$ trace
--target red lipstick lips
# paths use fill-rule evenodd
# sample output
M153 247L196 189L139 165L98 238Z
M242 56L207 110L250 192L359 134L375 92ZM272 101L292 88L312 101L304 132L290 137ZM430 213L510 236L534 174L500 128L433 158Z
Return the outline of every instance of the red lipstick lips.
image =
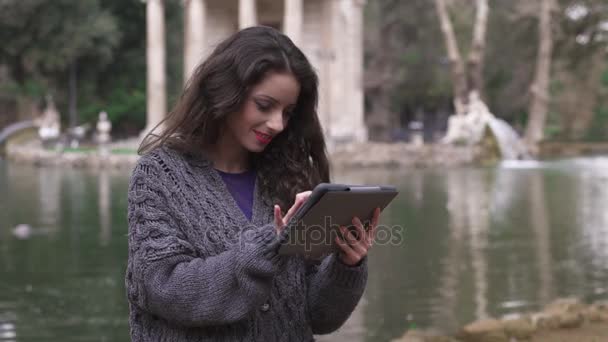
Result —
M254 131L256 135L256 139L260 142L264 144L266 144L270 143L273 137L273 136L268 134L262 133L258 131L254 130Z

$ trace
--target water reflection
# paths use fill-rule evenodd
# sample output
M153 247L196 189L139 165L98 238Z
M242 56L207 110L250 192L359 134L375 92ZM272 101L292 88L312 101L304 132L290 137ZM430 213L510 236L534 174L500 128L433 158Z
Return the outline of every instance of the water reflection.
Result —
M340 332L318 339L322 341L383 341L398 337L410 327L433 327L448 331L477 318L496 317L538 308L557 296L577 295L589 299L607 298L608 267L608 159L599 158L535 164L533 168L514 165L489 169L336 171L334 182L396 184L401 194L382 216L382 224L403 226L405 240L399 244L374 247L369 256L370 274L364 298ZM68 341L95 340L128 341L127 309L123 286L124 269L127 256L126 195L128 171L92 171L28 167L4 164L0 160L0 186L8 191L0 198L0 332L0 340L28 341L42 339ZM28 239L18 240L10 231L18 224L30 224L34 233Z
M530 226L534 233L534 237L537 265L540 280L539 282L537 298L539 304L546 304L554 297L553 278L552 268L553 264L551 255L550 236L550 225L545 196L545 192L544 179L540 173L535 173L530 176L529 194L530 198Z
M15 325L9 322L4 322L4 323L0 321L0 339L4 342L14 342L16 341L17 333L16 335Z
M587 271L586 284L592 292L591 297L605 296L608 290L606 271L608 267L608 211L606 206L608 202L608 158L595 158L578 160L577 165L580 169L581 186L578 191L579 205L577 209L577 222L583 223L582 235L584 240L582 248L586 251L586 259L594 265L594 270Z
M103 246L107 246L110 240L111 236L111 228L110 226L111 222L110 199L111 201L110 178L109 171L104 169L100 171L98 181L98 201L100 225L100 244Z
M490 211L491 180L485 170L456 170L445 175L445 188L447 197L446 206L448 214L449 238L447 245L448 251L442 263L442 280L439 286L442 300L446 305L446 310L441 310L435 318L434 324L456 328L459 322L457 304L459 299L462 276L470 272L472 277L473 293L473 303L471 303L475 309L475 318L486 318L488 314L488 306L487 259L484 254L487 248Z
M399 198L382 216L392 224L402 224L407 228L406 241L400 246L388 246L372 251L370 261L370 278L365 296L364 318L368 340L384 340L398 337L409 327L431 326L448 331L474 319L507 316L518 312L538 309L557 296L607 297L604 285L607 279L608 212L604 209L608 198L608 187L600 185L608 183L608 163L600 164L596 161L591 165L574 162L537 163L532 167L513 166L485 169L382 171L377 179L368 171L339 174L338 179L356 183L397 183L401 192ZM581 173L581 165L594 171Z
M113 172L103 173L57 168L38 168L0 162L0 181L7 185L8 193L3 192L2 204L6 209L0 223L0 340L28 341L32 340L77 341L89 340L128 341L127 311L123 283L127 249L126 240L126 189L129 172ZM12 235L12 228L19 224L31 225L31 234L24 240Z
M61 169L57 168L41 168L38 173L38 182L37 186L38 190L38 197L40 208L39 225L42 227L56 227L59 217L58 218L61 201Z

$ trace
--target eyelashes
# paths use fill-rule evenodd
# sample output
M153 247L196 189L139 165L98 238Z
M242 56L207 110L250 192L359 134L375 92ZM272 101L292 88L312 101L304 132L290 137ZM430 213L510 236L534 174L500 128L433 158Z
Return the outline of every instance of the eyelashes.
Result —
M272 110L273 106L271 104L258 102L259 101L255 101L256 108L260 111L264 113L268 113ZM286 111L283 112L283 116L287 118L291 118L294 113L294 109Z
M263 104L256 101L256 105L257 109L263 112L267 112L271 110L272 108L273 107L268 104Z

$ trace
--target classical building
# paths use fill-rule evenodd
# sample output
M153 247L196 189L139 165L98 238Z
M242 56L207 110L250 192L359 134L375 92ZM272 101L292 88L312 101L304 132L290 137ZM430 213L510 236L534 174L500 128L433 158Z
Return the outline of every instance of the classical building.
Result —
M362 71L363 61L362 33L364 0L182 0L184 11L184 76L187 80L192 71L212 50L217 43L239 29L257 25L271 26L283 31L303 50L317 71L320 82L319 116L330 148L342 142L367 141L367 132L364 124ZM166 94L165 57L164 0L145 0L147 8L147 122L146 133L159 122L167 113Z

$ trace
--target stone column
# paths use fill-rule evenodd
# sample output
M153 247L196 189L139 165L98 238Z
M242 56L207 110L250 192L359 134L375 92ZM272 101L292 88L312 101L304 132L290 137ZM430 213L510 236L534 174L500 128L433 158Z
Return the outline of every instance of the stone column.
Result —
M330 111L331 115L329 131L330 135L329 139L337 145L344 143L367 141L367 132L364 122L363 83L363 60L362 27L363 23L362 12L364 1L360 0L336 0L331 2L332 6L331 11L331 48L335 53L335 57L332 61L330 73Z
M350 46L349 53L352 57L351 62L351 78L350 86L353 93L351 99L352 107L351 107L354 126L354 139L360 142L367 141L368 137L367 129L365 125L364 112L364 97L363 74L364 59L363 32L364 21L363 18L363 11L366 0L351 0L351 20L350 27L352 40Z
M239 0L239 29L241 29L257 25L256 1L257 0Z
M183 4L184 6L184 83L186 83L201 60L204 54L205 42L205 21L207 9L206 0L184 0Z
M165 33L164 10L163 0L145 0L147 7L146 17L147 19L147 106L146 127L142 133L142 138L154 128L166 115L166 93L165 54Z
M303 19L303 0L284 0L284 7L283 30L286 35L291 38L294 43L299 46L301 42Z

